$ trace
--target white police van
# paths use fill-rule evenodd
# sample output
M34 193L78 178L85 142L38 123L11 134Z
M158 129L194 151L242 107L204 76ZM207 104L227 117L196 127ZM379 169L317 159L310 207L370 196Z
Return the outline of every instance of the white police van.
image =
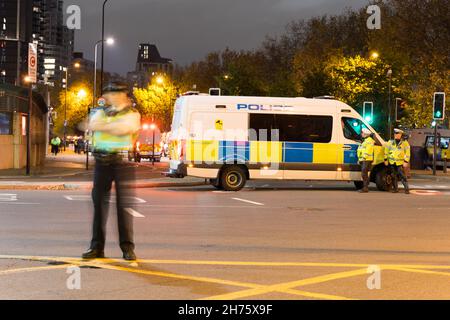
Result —
M357 188L362 188L362 179L357 157L357 149L360 143L361 128L365 127L372 131L376 142L374 166L370 177L380 190L386 190L390 182L383 163L384 159L383 140L379 135L353 108L342 102L330 99L284 98L230 96L189 95L180 97L176 101L170 137L170 171L165 175L180 178L187 176L206 178L217 188L232 191L243 189L248 179L310 180L354 181Z

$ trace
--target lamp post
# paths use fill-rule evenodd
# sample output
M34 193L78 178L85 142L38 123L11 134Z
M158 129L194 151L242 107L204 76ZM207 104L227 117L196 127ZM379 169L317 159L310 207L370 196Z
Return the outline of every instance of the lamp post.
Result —
M388 106L388 110L389 114L388 119L389 137L389 141L392 137L392 111L391 100L392 82L392 69L390 68L387 73L387 77L389 78L389 87Z
M102 36L101 41L102 45L101 56L102 56L101 63L101 80L100 84L101 88L100 89L102 95L103 93L103 82L104 64L104 44L105 38L104 40L105 34L104 36L105 30L105 8L108 1L109 0L104 0L102 12Z
M28 114L26 128L27 141L26 146L26 175L29 176L30 174L31 160L30 162L31 156L30 158L31 148L31 138L30 134L31 130L30 130L32 111L33 97L32 86L32 82L31 78L27 76L26 78L25 76L25 81L29 86L29 98L28 103L29 101Z
M113 38L109 38L105 40L107 41L100 40L95 43L94 50L94 67L93 88L93 93L92 107L93 109L96 104L97 92L97 67L98 49L98 45L104 42L105 42L109 45L113 45L115 41L114 40ZM86 141L85 146L86 158L86 170L89 170L89 143L87 138ZM88 106L87 115L87 117L89 120L91 108ZM103 44L102 47L103 49Z
M115 41L113 38L109 38L105 40L103 40L103 39L96 42L94 50L94 74L93 93L93 106L95 105L95 101L97 97L97 65L98 49L98 45L104 42L109 45L113 45ZM101 76L103 80L103 65L102 67ZM103 86L103 82L101 80L101 91ZM102 51L103 49L103 43L102 45Z

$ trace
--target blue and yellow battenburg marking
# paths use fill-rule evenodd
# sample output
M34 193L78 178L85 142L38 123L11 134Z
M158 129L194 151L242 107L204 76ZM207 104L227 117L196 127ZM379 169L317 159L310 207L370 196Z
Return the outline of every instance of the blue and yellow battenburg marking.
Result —
M224 163L232 161L237 161L245 163L302 163L325 164L358 164L357 151L359 145L353 144L349 145L335 144L288 142L228 141L206 140L189 140L187 144L186 160L194 162L209 162Z

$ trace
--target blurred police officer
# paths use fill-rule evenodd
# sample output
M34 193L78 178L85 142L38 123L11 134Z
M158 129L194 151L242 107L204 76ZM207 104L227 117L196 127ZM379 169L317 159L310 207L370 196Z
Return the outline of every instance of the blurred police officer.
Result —
M362 193L369 193L369 186L370 182L369 173L371 169L374 158L374 152L375 140L373 139L373 135L371 131L367 128L363 128L361 135L363 139L362 143L359 147L357 152L358 160L361 165L363 184L363 188L359 191Z
M125 83L113 82L103 90L107 107L99 110L89 119L89 130L94 131L94 156L96 160L95 168L94 183L92 194L94 205L93 234L90 249L81 256L86 259L103 258L106 237L107 205L113 181L115 185L120 245L125 260L135 260L133 233L133 217L129 214L130 206L127 202L130 198L130 189L123 185L129 180L135 179L132 168L122 161L120 151L133 144L133 140L140 127L140 114L132 108L132 102L128 95L128 88Z
M392 193L398 193L398 178L400 178L404 186L406 195L410 193L407 179L404 168L408 166L410 159L410 146L407 140L403 139L405 132L399 129L394 129L394 139L388 142L385 147L385 165L390 167L391 172L393 180L393 186Z

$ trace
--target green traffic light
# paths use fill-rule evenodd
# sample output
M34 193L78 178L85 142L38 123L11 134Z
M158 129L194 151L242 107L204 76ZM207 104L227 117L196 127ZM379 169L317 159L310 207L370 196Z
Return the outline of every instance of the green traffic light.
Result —
M436 118L440 118L442 115L441 111L436 111L436 115L435 113L436 117Z
M365 119L366 122L371 123L372 123L372 117L370 116L366 116Z

